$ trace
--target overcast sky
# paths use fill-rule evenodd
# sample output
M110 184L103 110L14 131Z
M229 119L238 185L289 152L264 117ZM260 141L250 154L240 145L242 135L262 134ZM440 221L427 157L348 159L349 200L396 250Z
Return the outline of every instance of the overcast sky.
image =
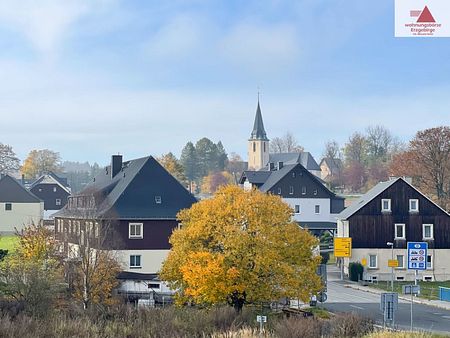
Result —
M408 140L420 129L450 123L450 39L394 38L394 1L330 0L284 1L199 1L39 0L0 0L0 142L10 144L22 160L31 149L49 148L59 152L64 160L88 161L106 164L112 153L122 153L126 159L172 151L178 156L185 142L206 136L215 141L221 140L228 152L236 152L246 158L246 143L251 131L256 107L257 87L261 92L261 106L268 138L291 131L305 148L319 158L326 140L333 139L343 143L351 133L373 124L382 124L404 140Z

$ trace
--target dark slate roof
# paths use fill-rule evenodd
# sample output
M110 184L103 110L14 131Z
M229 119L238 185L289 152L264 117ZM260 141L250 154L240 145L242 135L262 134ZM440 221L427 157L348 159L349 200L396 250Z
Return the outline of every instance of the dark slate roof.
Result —
M158 274L150 273L141 273L125 271L122 271L118 274L117 279L124 280L148 280L159 281L159 277Z
M252 184L260 185L266 182L268 178L271 174L273 172L269 171L244 171L242 175L240 180L240 184L243 184L245 177Z
M341 169L343 166L342 161L339 159L327 158L323 158L320 163L320 165L324 162L325 162L329 169L332 171Z
M299 163L303 165L307 170L321 170L319 166L313 157L309 152L300 152L298 153L273 153L269 154L269 162L275 163L282 162L285 164L292 164Z
M39 203L42 201L19 183L12 176L6 175L0 178L0 202L28 203Z
M60 186L61 188L65 190L70 194L70 189L67 183L67 178L62 178L58 176L55 173L51 172L46 173L48 174L44 174L40 176L37 180L32 183L29 189L31 189L36 186L40 184L56 184Z
M254 122L254 126L250 137L251 140L256 140L254 139L268 141L268 140L264 127L261 111L260 107L259 100L258 101L257 108Z
M240 180L240 184L243 184L246 178L248 179L250 183L257 185L262 192L267 192L293 169L298 166L302 167L306 175L308 175L314 180L321 184L326 191L328 191L333 198L342 199L342 197L337 196L331 191L327 188L323 181L315 175L311 173L299 163L297 163L284 165L280 170L274 170L270 171L266 170L254 171L245 171L242 175Z
M299 164L289 164L287 165L283 165L282 169L271 171L271 174L261 187L260 190L264 192L267 192L294 168L298 165L301 165Z
M99 174L80 192L74 196L94 196L96 208L95 212L97 218L127 219L176 219L176 215L181 209L190 208L197 200L169 173L151 156L128 161L123 163L122 168L117 175L111 178L111 166L107 167ZM79 217L80 210L70 209L69 203L60 211L54 217ZM159 205L155 200L155 196L160 196L162 201Z

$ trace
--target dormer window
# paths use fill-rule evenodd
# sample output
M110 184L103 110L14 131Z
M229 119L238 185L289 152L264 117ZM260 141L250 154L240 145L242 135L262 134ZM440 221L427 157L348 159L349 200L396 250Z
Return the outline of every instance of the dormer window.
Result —
M391 212L391 200L389 199L382 199L381 202L381 211L384 212Z
M161 204L162 203L162 199L161 196L155 196L155 203L157 204Z
M417 199L409 199L409 212L419 212L419 200Z

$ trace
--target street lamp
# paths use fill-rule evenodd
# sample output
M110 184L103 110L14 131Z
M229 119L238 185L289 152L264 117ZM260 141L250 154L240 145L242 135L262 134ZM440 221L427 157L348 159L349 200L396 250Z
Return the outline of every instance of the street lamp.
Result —
M391 262L391 290L393 293L394 289L394 268ZM394 260L394 243L392 242L387 242L386 244L391 247L391 261Z

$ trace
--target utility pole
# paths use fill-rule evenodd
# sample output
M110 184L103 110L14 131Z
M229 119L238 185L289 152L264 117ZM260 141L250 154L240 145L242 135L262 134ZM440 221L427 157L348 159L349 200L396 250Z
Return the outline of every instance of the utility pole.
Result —
M391 266L391 290L393 293L394 289L394 268L395 267ZM392 242L387 242L386 244L389 246L391 246L391 261L395 260L394 259L394 243Z

